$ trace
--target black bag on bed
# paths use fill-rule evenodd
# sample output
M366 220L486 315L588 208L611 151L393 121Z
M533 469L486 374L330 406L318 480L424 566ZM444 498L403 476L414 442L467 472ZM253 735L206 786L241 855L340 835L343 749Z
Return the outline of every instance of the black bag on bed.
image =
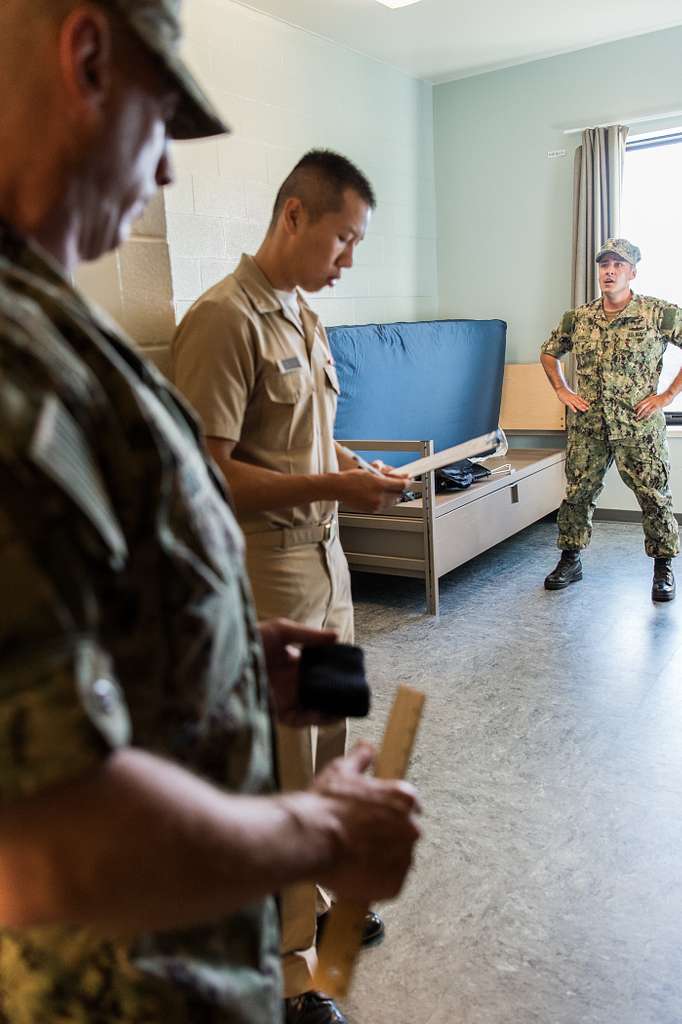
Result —
M463 490L469 487L472 483L479 482L492 474L486 466L464 459L436 471L435 475L436 489L437 493Z

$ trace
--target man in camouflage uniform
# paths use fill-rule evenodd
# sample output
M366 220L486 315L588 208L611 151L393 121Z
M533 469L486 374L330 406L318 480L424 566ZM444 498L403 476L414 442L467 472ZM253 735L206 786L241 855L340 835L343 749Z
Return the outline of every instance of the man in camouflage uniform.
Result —
M155 190L173 180L167 140L220 133L226 128L179 59L177 0L3 0L0 10L0 82L3 88L0 178L0 923L0 1018L4 1024L197 1024L269 1024L281 1018L281 986L274 893L288 885L319 879L342 895L370 901L398 892L417 836L415 795L405 784L382 782L362 774L373 756L366 746L330 765L307 792L273 796L270 703L284 722L311 724L297 708L297 665L291 642L331 642L334 635L280 620L256 626L244 565L243 542L218 474L206 459L197 423L188 408L106 317L90 307L69 283L76 264L116 246Z
M671 561L679 552L678 530L669 487L669 458L663 409L682 388L682 370L664 392L657 394L664 352L668 342L682 347L682 308L655 298L633 294L630 287L641 250L626 239L608 239L596 254L602 298L567 312L541 350L541 362L560 400L569 410L566 468L567 490L558 514L560 561L544 582L548 590L562 589L582 578L580 551L589 544L595 501L602 489L604 475L614 460L623 481L632 489L641 507L646 553L654 559L653 601L671 601L676 593ZM572 350L577 366L577 392L568 387L558 359Z

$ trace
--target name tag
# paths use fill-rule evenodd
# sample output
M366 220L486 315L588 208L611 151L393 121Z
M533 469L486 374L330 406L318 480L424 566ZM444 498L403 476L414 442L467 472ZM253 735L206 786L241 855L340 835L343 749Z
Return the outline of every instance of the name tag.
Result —
M277 361L277 366L280 373L284 374L289 373L295 370L302 368L302 363L300 358L296 355Z

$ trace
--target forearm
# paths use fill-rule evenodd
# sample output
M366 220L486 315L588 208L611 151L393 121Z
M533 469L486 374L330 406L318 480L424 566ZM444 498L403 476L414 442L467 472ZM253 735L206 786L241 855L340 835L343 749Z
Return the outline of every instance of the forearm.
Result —
M188 926L220 917L286 885L321 876L335 853L334 823L326 822L319 798L310 794L270 798L227 795L182 769L143 752L129 749L112 755L92 777L3 808L0 824L0 924L17 927L63 922L85 925L110 934Z
M330 474L285 474L242 462L237 459L230 459L226 465L222 466L231 488L236 508L239 513L286 509L309 504L313 502L335 500L333 481Z
M556 392L563 387L567 387L567 383L565 378L560 360L546 353L541 353L540 360L548 380Z
M229 483L236 509L239 514L292 508L318 501L336 500L334 483L338 474L292 474L282 473L244 462L227 453L225 443L215 439L207 438L208 449Z
M208 437L207 444L210 454L219 465L230 484L237 512L241 513L291 508L317 501L341 501L357 511L374 512L384 510L396 502L406 486L406 480L359 469L351 458L353 468L324 474L296 475L276 472L233 458L234 442Z

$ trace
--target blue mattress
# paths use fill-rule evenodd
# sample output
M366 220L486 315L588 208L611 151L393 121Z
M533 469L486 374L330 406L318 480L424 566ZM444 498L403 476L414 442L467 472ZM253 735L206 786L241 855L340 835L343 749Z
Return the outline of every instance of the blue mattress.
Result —
M342 439L433 440L437 451L496 429L498 425L505 357L506 325L502 320L439 320L426 322L381 324L328 328L328 334L341 386L334 436ZM382 458L395 466L415 459L414 453L363 452L366 458Z

